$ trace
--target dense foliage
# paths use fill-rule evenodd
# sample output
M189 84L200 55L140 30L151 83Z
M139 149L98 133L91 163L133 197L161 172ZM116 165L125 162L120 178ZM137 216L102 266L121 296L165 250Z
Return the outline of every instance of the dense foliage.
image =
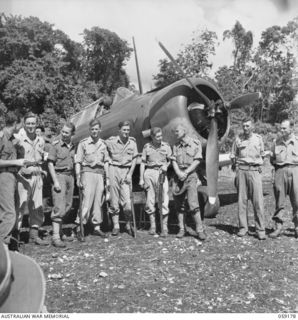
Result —
M123 68L131 52L126 41L119 38L115 33L95 27L90 30L85 29L83 33L84 39L82 44L72 41L65 33L46 22L42 22L36 17L23 18L18 16L6 16L2 13L0 21L0 111L12 110L22 115L28 111L33 111L39 115L44 124L56 127L61 117L66 118L86 105L104 95L109 95L120 86L129 86L129 80Z

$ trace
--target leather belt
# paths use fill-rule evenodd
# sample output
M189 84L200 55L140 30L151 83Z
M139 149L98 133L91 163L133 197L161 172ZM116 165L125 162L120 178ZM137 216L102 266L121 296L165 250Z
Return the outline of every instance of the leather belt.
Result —
M298 165L298 164L286 164L282 165L278 166L280 165L276 165L276 170L282 168L288 168L297 167Z
M130 166L119 165L115 164L110 164L113 166L121 168L130 168Z
M261 167L260 165L244 165L240 164L242 165L238 165L239 170L250 171L259 171Z
M57 171L56 169L56 173L58 174L65 175L70 175L68 176L74 175L74 172L72 171Z

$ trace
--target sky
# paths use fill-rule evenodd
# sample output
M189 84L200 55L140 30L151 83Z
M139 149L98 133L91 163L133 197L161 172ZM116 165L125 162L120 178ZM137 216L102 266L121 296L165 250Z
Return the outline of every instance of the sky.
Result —
M63 31L73 40L82 42L82 33L84 29L90 29L95 26L115 32L133 48L132 37L135 38L136 48L144 92L154 87L153 75L158 73L158 61L166 57L158 45L157 40L161 41L164 45L174 56L189 42L194 31L207 29L216 32L221 43L216 52L216 56L212 58L213 66L211 74L215 72L219 66L232 64L232 44L230 40L222 42L222 35L225 30L232 28L237 20L242 24L245 29L253 32L255 45L259 41L262 31L273 25L284 26L292 19L298 16L298 0L293 0L147 0L0 0L0 12L7 14L20 15L24 17L35 16L54 25L54 27ZM125 68L131 82L137 86L137 76L134 55L133 53Z

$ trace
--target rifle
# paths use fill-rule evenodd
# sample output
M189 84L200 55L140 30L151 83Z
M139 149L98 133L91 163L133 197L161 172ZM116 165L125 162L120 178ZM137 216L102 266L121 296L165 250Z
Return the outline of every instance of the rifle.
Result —
M137 229L136 228L135 209L134 211L134 200L132 188L132 183L129 184L130 198L131 202L131 206L133 221L133 228L134 238L136 238Z
M83 202L82 190L83 189L79 188L79 202L80 200L79 208L79 212L80 228L80 234L79 241L83 242L85 241L84 236L84 228L83 224L82 209L82 200Z
M165 173L162 171L160 171L158 182L159 186L158 187L158 206L160 221L161 233L163 233L163 220L162 216L163 198L163 186L165 179Z
M112 226L112 223L109 211L110 194L110 188L111 187L107 186L107 179L105 175L105 186L104 195L103 199L106 205L106 211L107 209L106 215L107 219L107 223L109 230ZM103 206L103 203L102 204Z

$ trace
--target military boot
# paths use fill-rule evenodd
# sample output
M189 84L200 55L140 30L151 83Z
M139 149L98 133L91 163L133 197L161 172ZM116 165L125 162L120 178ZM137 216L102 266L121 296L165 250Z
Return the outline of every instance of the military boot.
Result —
M45 246L49 245L49 241L48 243L47 241L40 238L38 234L38 229L36 228L30 228L29 235L29 240L37 245Z
M149 215L150 223L149 235L155 235L156 233L156 226L155 217L155 213L153 213Z
M280 236L282 232L282 226L283 226L282 222L277 222L276 225L276 229L271 233L269 235L270 238L276 238Z
M63 223L55 222L53 220L52 225L53 230L52 241L52 245L58 248L65 248L66 246L66 244L60 239L60 235L61 225Z
M201 215L199 211L197 211L193 216L195 223L196 227L196 231L198 239L202 240L203 242L206 238L206 234L204 232L201 217Z
M133 237L134 235L134 231L132 227L131 221L132 217L132 212L129 210L125 210L124 213L125 220L126 222L125 229L128 234Z
M118 236L119 234L120 229L119 220L119 216L117 213L116 215L112 215L113 228L112 232L112 236Z
M178 221L179 231L177 235L175 236L178 238L180 238L184 237L185 233L184 215L184 213L179 213L178 216Z
M162 218L162 232L161 232L160 236L164 238L168 236L168 213L167 215L163 215Z

